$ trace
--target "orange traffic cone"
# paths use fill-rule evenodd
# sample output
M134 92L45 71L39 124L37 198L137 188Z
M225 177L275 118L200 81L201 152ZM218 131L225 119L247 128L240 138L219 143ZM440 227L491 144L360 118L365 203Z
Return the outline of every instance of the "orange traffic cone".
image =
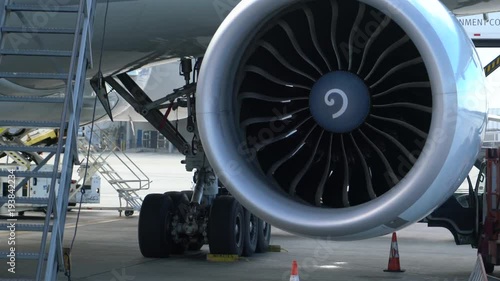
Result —
M388 272L403 272L406 270L402 270L400 266L399 254L397 238L395 231L392 236L392 240L391 244L389 260L388 264L388 268L383 271Z
M301 281L299 280L298 269L298 265L296 260L293 260L292 264L291 275L289 280L292 281Z

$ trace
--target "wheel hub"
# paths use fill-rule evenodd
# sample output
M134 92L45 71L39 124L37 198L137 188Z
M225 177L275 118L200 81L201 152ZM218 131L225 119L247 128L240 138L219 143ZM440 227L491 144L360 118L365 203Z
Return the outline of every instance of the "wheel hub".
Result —
M236 243L238 246L241 245L241 240L242 236L241 229L241 218L239 217L236 218L235 227L235 235Z

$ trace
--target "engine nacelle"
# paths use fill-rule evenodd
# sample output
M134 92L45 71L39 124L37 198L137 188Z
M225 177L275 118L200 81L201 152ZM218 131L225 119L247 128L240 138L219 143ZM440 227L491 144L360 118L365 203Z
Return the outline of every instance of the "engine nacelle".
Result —
M398 0L248 0L240 3L219 28L206 54L198 85L197 114L200 136L209 160L228 189L246 208L275 226L299 234L343 240L368 238L389 233L420 220L450 197L469 172L477 156L486 122L486 102L483 71L473 45L454 16L437 0L420 1Z

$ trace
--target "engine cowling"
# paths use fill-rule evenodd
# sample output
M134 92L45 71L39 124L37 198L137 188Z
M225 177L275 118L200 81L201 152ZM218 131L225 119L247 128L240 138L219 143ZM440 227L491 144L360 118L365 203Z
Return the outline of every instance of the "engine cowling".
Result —
M198 85L197 114L200 136L210 162L230 192L248 209L277 227L306 236L321 236L340 240L368 238L389 233L420 220L451 196L470 170L479 150L486 121L487 109L482 68L473 45L455 18L439 1L354 0L252 0L241 2L226 19L215 35L205 57Z

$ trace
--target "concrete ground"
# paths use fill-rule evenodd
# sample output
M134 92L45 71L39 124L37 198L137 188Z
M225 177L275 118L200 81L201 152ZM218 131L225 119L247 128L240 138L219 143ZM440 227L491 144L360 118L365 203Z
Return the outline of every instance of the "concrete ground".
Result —
M475 263L476 251L468 246L456 246L450 233L444 229L427 228L424 224L417 224L398 232L400 259L404 273L386 273L381 271L387 267L391 237L387 236L362 241L348 242L325 241L299 237L274 228L271 244L281 245L283 252L260 254L232 263L217 263L205 261L209 246L204 246L201 251L188 253L183 256L176 256L166 259L146 259L141 256L137 242L137 214L131 217L119 217L117 211L82 211L72 254L72 266L71 281L129 281L184 280L188 281L207 280L240 280L245 281L276 280L289 280L289 276L292 260L298 260L300 280L332 280L359 281L364 280L453 281L468 280ZM142 193L187 189L191 188L191 174L183 172L183 166L178 164L182 157L157 154L133 154L133 159L146 171L153 181L151 189ZM5 262L0 263L0 280L11 278L30 278L36 267L35 261L17 261L15 274L9 273ZM38 252L40 233L18 232L16 236L18 251ZM64 245L69 246L75 230L76 210L68 213ZM102 191L102 206L117 206L116 196L110 188L103 184ZM42 222L42 214L28 213L24 222ZM5 233L0 233L0 251L5 251L7 245ZM69 280L61 274L59 280Z
M386 236L368 240L352 242L341 242L327 241L298 237L273 228L272 244L282 245L282 252L261 254L232 263L217 263L205 261L209 246L204 246L200 252L190 252L184 256L176 256L166 259L146 259L141 256L137 242L137 215L128 218L119 216L114 212L106 211L100 212L82 211L72 255L72 281L122 281L129 280L146 281L169 280L203 281L210 280L246 280L250 281L265 280L288 280L292 260L298 260L300 280L323 280L356 281L367 280L456 281L467 280L475 263L475 250L467 246L455 246L451 234L443 229L431 229L422 224L412 226L398 233L398 238L401 264L406 273L386 273L381 271L387 267L391 236ZM6 263L0 264L0 278L28 278L35 268L36 263L32 261L17 261L15 274L8 273ZM18 250L38 252L39 233L18 232L17 237ZM65 245L69 246L75 229L76 212L69 213L65 236ZM25 222L36 222L33 216ZM60 280L68 280L61 274Z

